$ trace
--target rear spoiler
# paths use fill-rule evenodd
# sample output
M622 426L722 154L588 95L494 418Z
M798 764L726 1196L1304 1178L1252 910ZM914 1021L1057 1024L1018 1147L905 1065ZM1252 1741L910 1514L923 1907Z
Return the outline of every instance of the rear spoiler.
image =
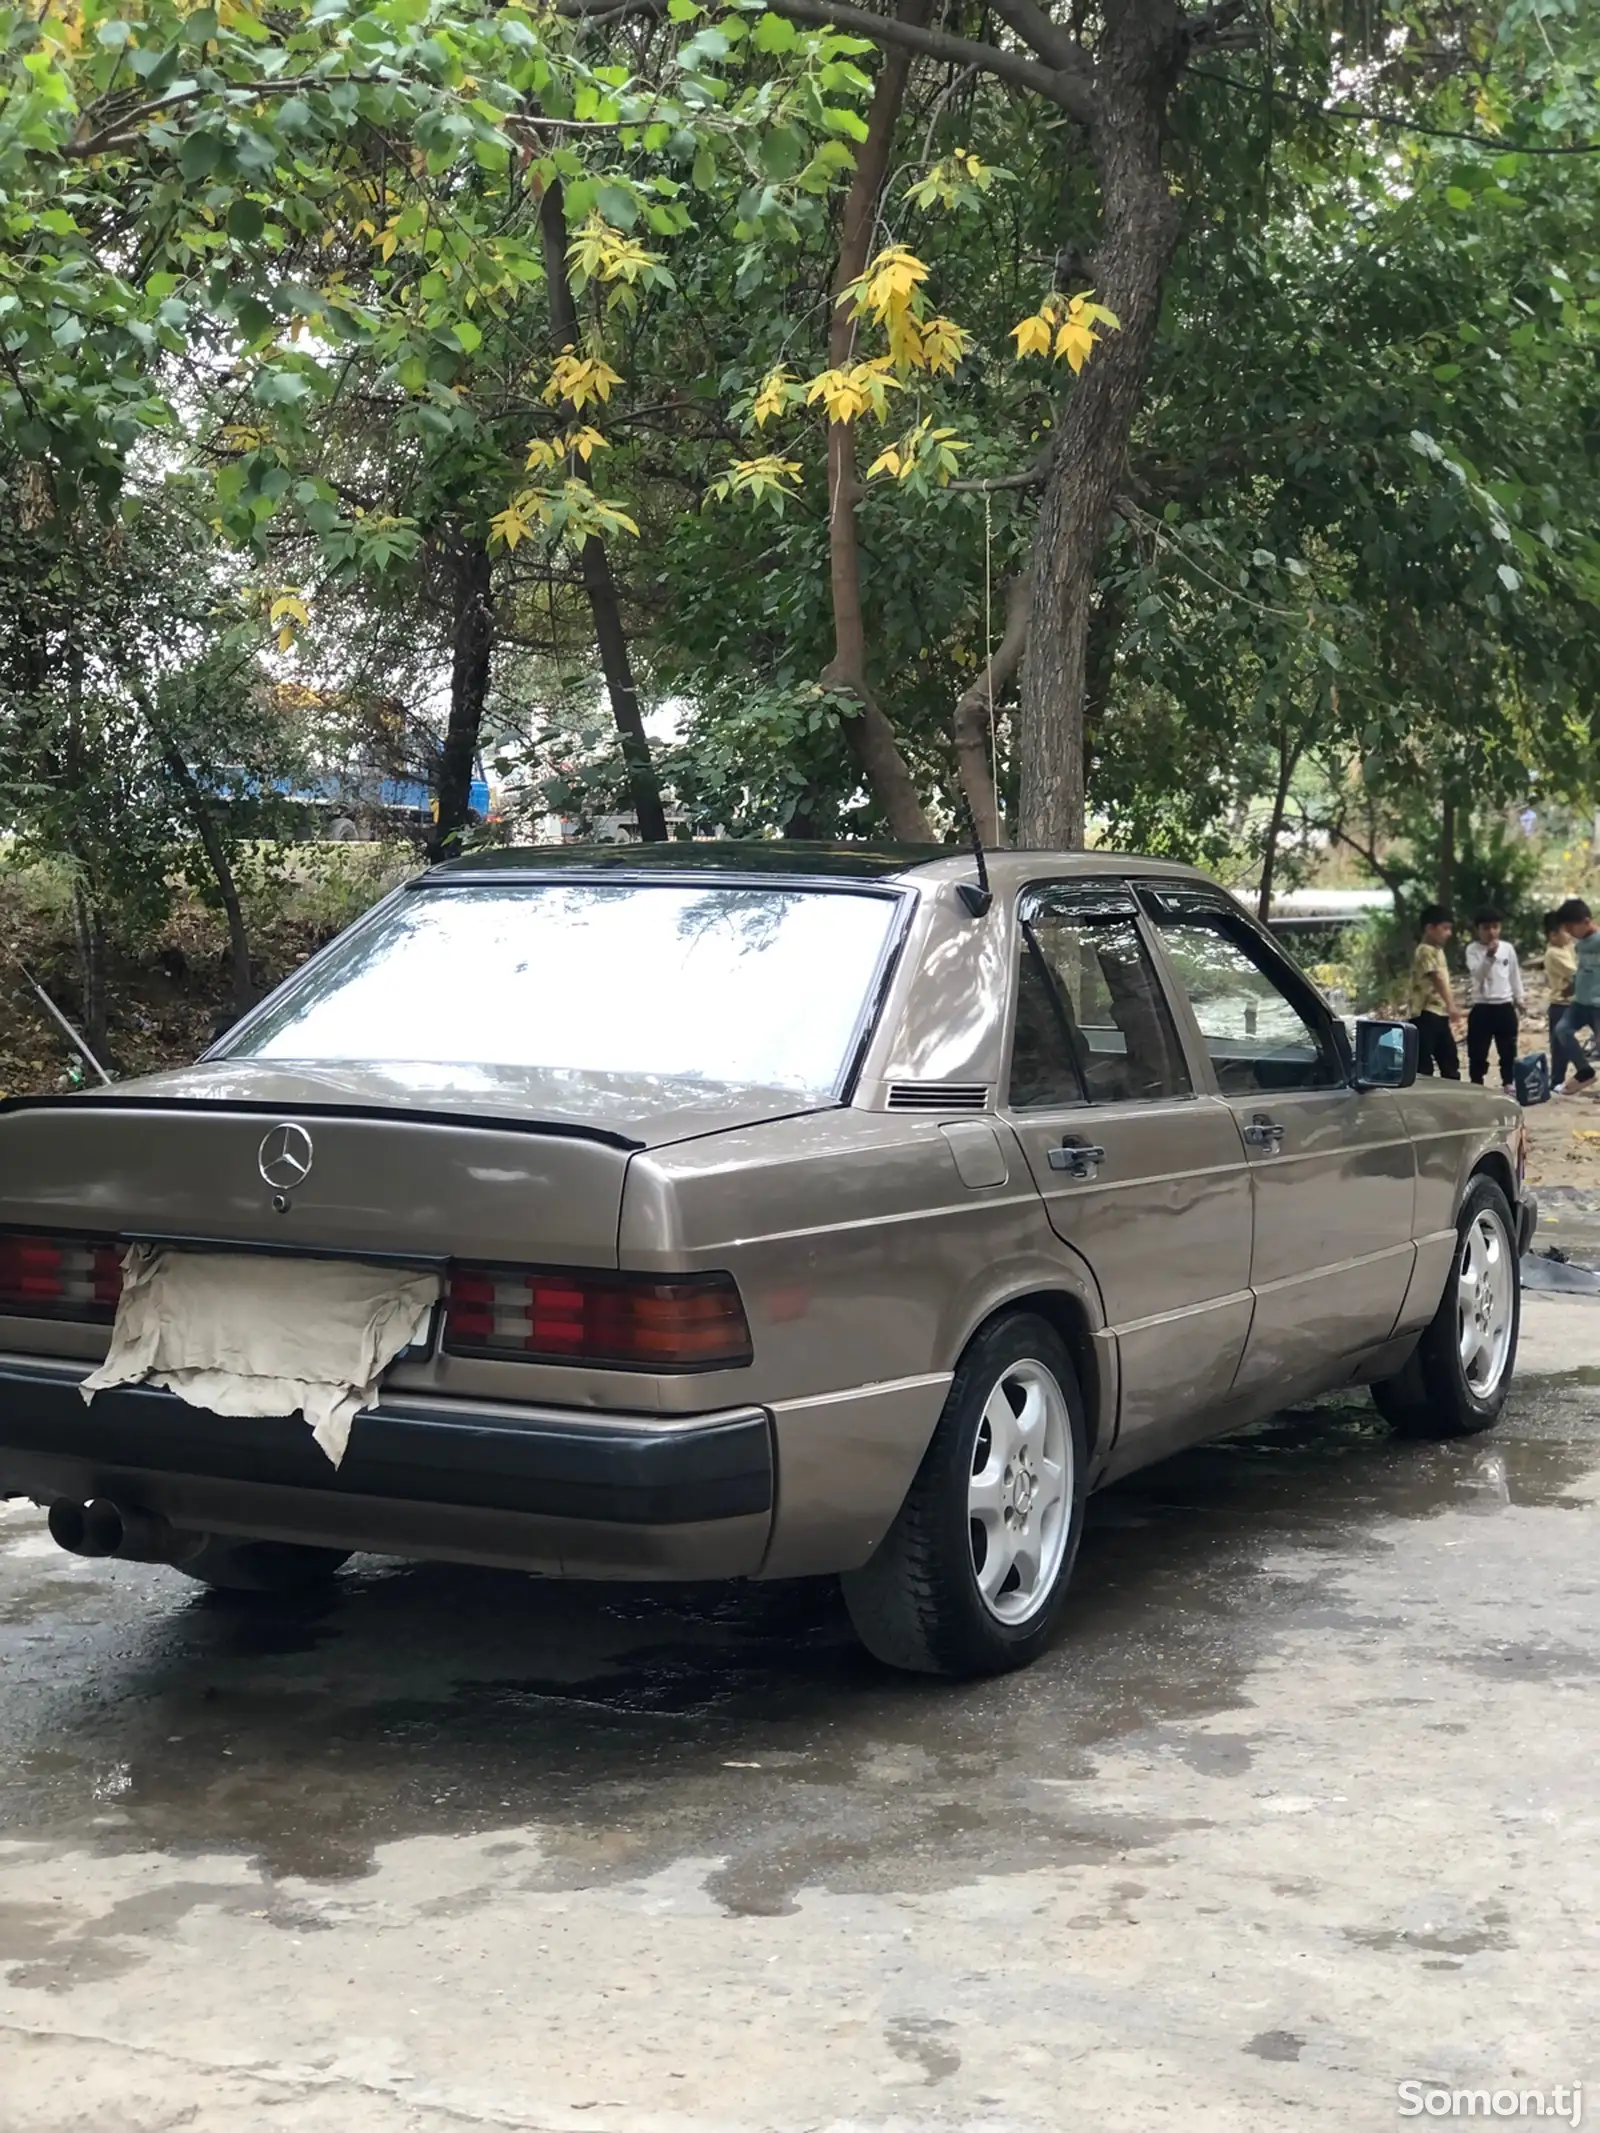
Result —
M224 1114L273 1119L335 1119L398 1122L472 1130L485 1130L588 1141L629 1153L642 1151L648 1143L610 1129L572 1122L351 1103L291 1103L274 1105L248 1099L155 1096L111 1090L0 1099L0 1117L26 1111L70 1109L81 1114L88 1109L214 1116Z

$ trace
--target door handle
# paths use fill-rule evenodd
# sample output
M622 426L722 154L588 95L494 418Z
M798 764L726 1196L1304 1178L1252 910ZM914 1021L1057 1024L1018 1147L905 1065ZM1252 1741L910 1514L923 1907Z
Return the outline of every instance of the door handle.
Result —
M1257 1113L1243 1129L1243 1138L1249 1146L1273 1153L1280 1151L1284 1138L1284 1126L1266 1114Z
M1048 1150L1048 1161L1051 1169L1082 1179L1093 1179L1097 1174L1099 1166L1107 1159L1104 1147L1090 1145L1065 1136L1061 1144Z

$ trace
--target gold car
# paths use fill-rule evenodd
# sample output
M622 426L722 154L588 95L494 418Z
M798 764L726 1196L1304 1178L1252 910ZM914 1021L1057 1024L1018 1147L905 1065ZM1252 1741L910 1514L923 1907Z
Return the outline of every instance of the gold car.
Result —
M489 852L436 868L386 899L263 1002L193 1067L86 1094L0 1106L0 1493L34 1498L69 1548L167 1562L218 1585L279 1585L326 1574L356 1549L595 1579L770 1579L837 1573L863 1641L895 1666L968 1675L1024 1664L1044 1646L1064 1604L1088 1491L1153 1459L1326 1389L1368 1381L1396 1427L1460 1434L1496 1421L1515 1361L1519 1253L1533 1230L1515 1105L1468 1085L1416 1080L1415 1035L1396 1023L1344 1024L1232 897L1185 867L1100 853L960 855L953 852L732 844ZM333 1398L285 1392L344 1327L352 1294L387 1332Z

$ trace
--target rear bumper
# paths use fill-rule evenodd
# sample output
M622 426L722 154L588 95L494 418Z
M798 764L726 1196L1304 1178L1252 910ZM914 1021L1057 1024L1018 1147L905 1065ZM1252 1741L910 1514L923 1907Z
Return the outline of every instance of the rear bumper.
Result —
M1526 1254L1531 1247L1537 1227L1539 1209L1537 1195L1530 1190L1525 1189L1518 1208L1519 1233L1518 1240L1519 1256Z
M78 1388L84 1369L0 1361L0 1493L83 1502L97 1495L160 1513L174 1525L406 1554L492 1562L573 1575L720 1577L754 1574L766 1549L775 1495L770 1417L754 1407L691 1418L602 1415L395 1396L356 1418L345 1460L334 1469L299 1419L221 1417L153 1388L117 1388L84 1403Z

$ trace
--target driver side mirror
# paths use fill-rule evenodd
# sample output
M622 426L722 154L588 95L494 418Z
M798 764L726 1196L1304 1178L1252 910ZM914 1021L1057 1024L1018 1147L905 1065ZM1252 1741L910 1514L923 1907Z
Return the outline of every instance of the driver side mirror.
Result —
M1418 1066L1418 1033L1412 1023L1364 1018L1355 1023L1355 1082L1358 1089L1404 1089L1416 1082Z

